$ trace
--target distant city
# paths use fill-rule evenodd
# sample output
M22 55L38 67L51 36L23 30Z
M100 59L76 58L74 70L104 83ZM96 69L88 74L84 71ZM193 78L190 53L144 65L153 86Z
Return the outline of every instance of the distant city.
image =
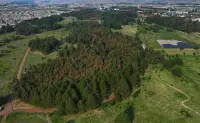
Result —
M54 15L59 15L63 13L68 13L72 11L79 11L80 9L87 8L94 8L103 11L108 9L112 9L116 11L120 11L121 8L126 7L137 7L138 11L137 12L139 16L144 18L147 17L155 15L159 15L165 17L170 17L174 16L179 17L188 17L192 18L193 21L200 21L200 4L188 3L181 4L177 3L178 4L172 3L162 3L155 1L151 3L114 3L106 4L102 3L88 4L80 4L78 3L57 5L59 4L33 4L27 4L21 3L21 4L13 2L9 4L4 4L0 5L0 27L1 27L8 24L13 26L18 23L22 22L24 20L28 20L36 18L40 19L41 18Z

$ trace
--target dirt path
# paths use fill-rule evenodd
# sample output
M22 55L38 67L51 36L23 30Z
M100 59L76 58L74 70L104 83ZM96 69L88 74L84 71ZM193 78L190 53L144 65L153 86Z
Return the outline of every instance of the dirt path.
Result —
M26 109L13 109L13 101L11 101L7 103L6 106L3 111L0 112L0 115L3 116L2 122L4 122L6 119L7 115L8 115L14 112L19 112L34 113L51 113L57 110L55 108L51 109L43 109L35 107L36 108ZM17 78L19 81L21 77L21 73L23 69L23 67L25 63L31 49L29 48L28 48L25 53L19 66L17 73ZM48 121L49 122L50 122L49 118Z
M25 63L31 49L32 48L28 48L24 55L22 60L19 66L17 74L17 78L19 81L21 77L21 73L23 69L23 67Z
M189 95L188 95L184 92L183 91L172 86L167 84L164 84L167 86L179 92L185 96L187 97L187 99L182 101L181 102L181 106L182 106L187 109L193 112L199 116L200 116L200 113L196 111L189 107L190 106L185 105L186 102L190 101L190 99Z

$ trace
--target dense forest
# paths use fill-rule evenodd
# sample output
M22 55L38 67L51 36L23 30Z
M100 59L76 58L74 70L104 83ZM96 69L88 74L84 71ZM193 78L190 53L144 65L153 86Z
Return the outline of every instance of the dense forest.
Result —
M103 22L103 26L109 28L117 29L121 29L121 25L126 25L130 23L134 23L137 16L136 12L136 8L131 8L127 10L116 11L112 10L106 11L101 11L93 9L82 9L81 11L77 11L65 14L62 15L67 17L69 16L73 16L80 20L89 20L87 19L94 20L102 20Z
M60 41L54 37L52 36L44 38L38 38L31 40L30 40L28 45L32 50L36 50L41 52L45 54L48 54L52 52L57 48L58 48L58 47L61 43L61 41Z
M8 24L6 25L1 27L0 30L0 34L1 34L12 32L16 30L11 26Z
M41 29L49 30L61 28L62 27L57 24L56 23L63 20L62 16L60 15L54 15L52 16L39 19L38 18L30 20L24 21L30 23L32 25L39 27Z
M147 68L151 58L151 54L152 50L144 50L139 42L131 37L125 36L120 33L113 33L110 28L102 27L98 22L77 22L67 25L70 32L69 36L64 39L66 45L63 49L59 51L59 57L54 60L50 60L46 63L31 66L28 70L27 68L20 81L15 80L14 91L15 95L23 100L32 104L46 108L53 107L57 107L57 113L61 115L66 114L73 114L78 112L82 112L99 107L103 102L106 99L113 93L115 96L114 102L117 102L129 96L132 91L140 84L141 77Z
M129 23L133 23L135 22L135 18L137 17L136 11L116 11L118 12L112 11L107 11L109 12L104 12L103 15L103 19L102 17L103 22L103 26L106 27L116 29L121 29L121 25L128 25Z
M176 30L180 30L181 31L190 33L193 32L200 32L200 22L196 21L193 21L189 18L173 17L168 17L152 16L154 17L150 17L145 20L148 24L152 24L153 23L158 24L163 26L172 28Z
M22 35L27 35L25 36L29 35L34 34L39 32L39 28L35 26L32 26L31 24L24 21L22 22L18 24L17 24L15 28L16 28L16 33Z
M56 23L60 21L64 19L60 16L56 15L54 16L52 16L39 19L38 18L30 20L26 20L16 25L16 33L18 34L25 35L29 35L41 32L43 30L52 30L61 28L61 25L59 25Z
M99 20L102 18L102 11L101 11L94 9L82 9L79 11L75 11L68 13L63 14L63 16L68 17L69 16L73 16L80 20L94 19Z

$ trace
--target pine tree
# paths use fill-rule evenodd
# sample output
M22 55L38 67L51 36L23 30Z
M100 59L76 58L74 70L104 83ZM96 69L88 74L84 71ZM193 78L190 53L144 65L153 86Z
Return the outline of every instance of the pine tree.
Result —
M62 95L61 91L58 91L56 95L55 100L56 105L59 105L61 101L62 97Z
M65 114L65 103L63 102L59 104L57 108L56 114L61 115Z
M76 102L78 102L80 98L78 94L75 89L72 89L71 93L72 99Z
M68 114L73 114L78 112L78 109L75 103L71 97L69 97L65 103L65 113Z
M130 89L128 84L126 80L122 78L123 79L119 80L119 82L117 84L117 92L123 97L127 97L130 93Z
M100 101L92 94L90 94L89 93L88 98L86 101L86 106L87 104L88 109L92 109L96 108L100 105Z
M78 104L77 105L80 112L85 112L86 110L86 106L83 100L79 100Z

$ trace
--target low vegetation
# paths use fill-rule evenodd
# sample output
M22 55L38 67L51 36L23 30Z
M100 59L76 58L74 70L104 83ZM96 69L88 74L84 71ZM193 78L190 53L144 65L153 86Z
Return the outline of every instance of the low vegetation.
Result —
M35 114L21 113L13 113L9 115L8 115L6 120L5 123L46 123L45 116L41 114Z

